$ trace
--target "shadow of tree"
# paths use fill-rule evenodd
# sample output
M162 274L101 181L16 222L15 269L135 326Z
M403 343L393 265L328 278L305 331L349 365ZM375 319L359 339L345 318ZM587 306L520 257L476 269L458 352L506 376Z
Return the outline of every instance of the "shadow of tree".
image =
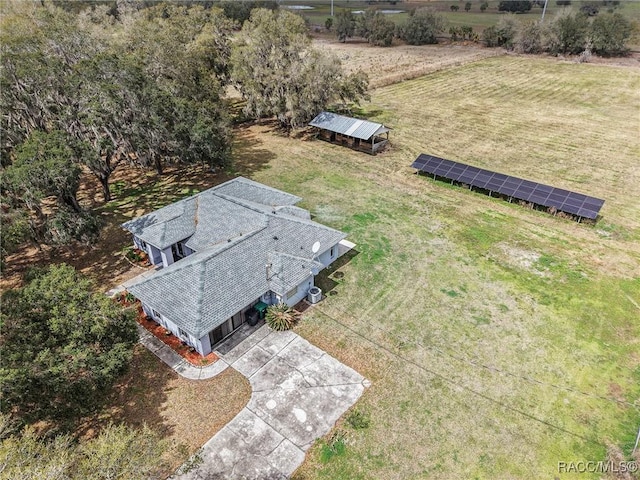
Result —
M130 235L120 227L122 223L229 180L239 175L250 177L257 172L266 168L267 164L276 157L273 152L261 147L263 142L250 128L252 124L244 124L234 128L233 153L234 166L227 171L213 171L205 165L168 165L161 176L154 171L144 170L124 165L114 172L111 180L112 200L106 204L101 201L101 187L95 177L87 171L83 175L78 197L81 204L92 209L102 220L103 225L99 239L94 245L88 246L77 244L61 247L44 246L40 249L34 246L26 245L7 258L2 284L3 288L14 288L21 284L24 272L31 266L66 262L88 275L106 290L142 272L127 261L122 253L123 249L131 243Z
M124 423L133 427L140 427L145 424L157 432L163 437L171 436L173 428L167 425L166 421L161 412L161 406L167 402L167 392L172 389L167 385L177 375L141 345L136 345L132 362L129 369L115 385L110 395L104 399L104 404L98 412L84 419L76 431L76 435L82 438L91 438L98 434L103 427L110 423Z
M272 151L262 147L263 142L250 127L255 124L252 122L239 125L235 128L233 146L234 168L239 175L245 176L250 178L256 173L266 168L268 163L277 157Z

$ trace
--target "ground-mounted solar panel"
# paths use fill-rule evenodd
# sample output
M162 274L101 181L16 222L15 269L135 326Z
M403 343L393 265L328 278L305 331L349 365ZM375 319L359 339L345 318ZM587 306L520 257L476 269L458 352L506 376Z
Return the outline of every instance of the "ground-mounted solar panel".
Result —
M491 171L433 156L421 154L416 159L411 166L421 172L465 184L492 192L496 192L509 198L528 202L581 217L595 220L604 204L604 200L559 188Z

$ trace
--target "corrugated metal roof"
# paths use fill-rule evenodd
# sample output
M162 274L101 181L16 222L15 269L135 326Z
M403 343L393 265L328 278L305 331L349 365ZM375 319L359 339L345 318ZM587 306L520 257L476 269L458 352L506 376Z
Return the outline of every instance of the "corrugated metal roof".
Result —
M378 123L344 116L328 112L322 112L311 121L309 125L363 140L368 140L374 135L384 133L390 130L383 125Z

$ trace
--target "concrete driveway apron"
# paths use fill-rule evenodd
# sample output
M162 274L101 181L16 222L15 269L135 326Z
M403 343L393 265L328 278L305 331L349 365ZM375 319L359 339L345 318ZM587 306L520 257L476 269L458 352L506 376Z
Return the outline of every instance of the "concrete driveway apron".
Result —
M370 383L362 376L293 332L275 332L265 325L221 358L248 378L253 390L249 403L237 416L205 444L200 454L203 460L194 470L171 478L184 480L223 479L271 480L288 478L304 460L305 452L315 440L328 432L343 413L355 403Z

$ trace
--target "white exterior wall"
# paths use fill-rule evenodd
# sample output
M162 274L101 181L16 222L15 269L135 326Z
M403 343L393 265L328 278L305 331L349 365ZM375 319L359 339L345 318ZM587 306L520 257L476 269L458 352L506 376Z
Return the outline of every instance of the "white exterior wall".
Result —
M190 255L196 252L185 245L185 244L181 242L183 246L183 251L185 255L186 256Z
M153 265L157 265L162 264L162 258L160 249L159 249L152 245L148 244L148 252L150 260Z
M145 313L167 329L172 332L172 334L184 341L186 343L196 348L202 355L202 353L198 347L202 348L200 345L200 341L196 340L195 337L190 334L185 335L181 335L179 327L173 322L163 315L158 312L154 315L153 309L143 304L142 307Z
M164 267L168 267L170 265L174 263L173 252L172 254L171 247L164 248L161 252L162 263Z
M326 267L330 265L334 261L338 258L338 253L339 251L338 244L336 244L315 258Z
M144 242L133 234L133 241L134 247L146 252L152 265L156 265L162 263L162 259L160 250L152 245ZM147 246L145 247L143 246L143 242Z
M205 356L209 354L212 350L210 342L209 336L210 335L206 334L196 342L195 347L199 353L203 356Z
M314 284L314 278L311 274L309 277L299 284L296 293L290 297L283 298L284 303L292 307L306 297L309 290Z

